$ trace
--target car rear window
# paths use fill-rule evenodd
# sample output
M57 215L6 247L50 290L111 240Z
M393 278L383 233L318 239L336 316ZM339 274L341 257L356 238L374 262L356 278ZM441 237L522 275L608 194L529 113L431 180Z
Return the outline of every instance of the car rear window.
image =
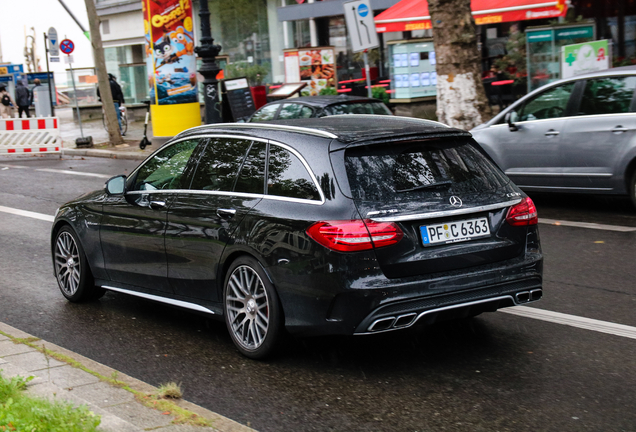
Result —
M499 169L465 138L423 141L400 144L390 143L352 148L345 151L345 165L353 198L366 201L375 201L412 199L434 193L450 193L454 194L492 191L507 185L510 181Z
M355 103L345 103L333 105L326 107L325 110L329 115L356 114L366 114L387 115L391 115L390 111L382 102L359 102Z

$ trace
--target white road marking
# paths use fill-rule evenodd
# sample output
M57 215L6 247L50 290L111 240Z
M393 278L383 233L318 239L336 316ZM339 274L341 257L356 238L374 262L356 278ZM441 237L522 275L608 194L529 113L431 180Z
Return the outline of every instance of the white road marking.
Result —
M9 168L22 169L27 169L30 167L15 165L10 165L4 164L1 166Z
M553 219L539 218L540 223L548 224L558 226L564 226L584 228L592 229L613 231L624 232L636 232L636 227L631 227L611 225L607 225L594 223L578 222L555 220Z
M92 173L77 171L68 170L48 169L36 169L36 171L45 172L58 173L75 175L79 175L95 177L108 179L114 176L110 175L106 175L102 174Z
M54 216L24 210L16 209L8 207L0 206L0 211L3 212L26 217L47 221L52 222L54 221Z
M515 307L500 309L499 311L519 316L536 319L593 331L629 338L636 339L636 327L629 326L610 322L587 318L556 312L540 309L524 306L517 306Z

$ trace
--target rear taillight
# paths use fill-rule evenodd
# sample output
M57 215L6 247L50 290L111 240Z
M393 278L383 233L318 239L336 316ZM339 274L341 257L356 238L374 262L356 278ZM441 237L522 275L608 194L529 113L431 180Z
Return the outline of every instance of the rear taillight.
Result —
M506 221L513 226L517 226L536 225L538 222L538 216L536 207L533 202L528 196L517 205L510 208L506 217Z
M398 242L403 238L403 233L399 227L393 223L376 222L369 220L342 220L338 221L323 221L317 222L310 226L306 231L309 236L322 245L333 250L343 252L350 252L367 250L380 247L388 246Z

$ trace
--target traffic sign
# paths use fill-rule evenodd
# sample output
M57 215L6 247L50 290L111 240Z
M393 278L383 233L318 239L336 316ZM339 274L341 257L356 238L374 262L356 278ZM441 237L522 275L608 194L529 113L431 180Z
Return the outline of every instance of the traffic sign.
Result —
M60 57L50 57L50 62L60 62Z
M49 55L55 57L59 56L59 50L57 33L55 28L51 27L48 31L48 37L47 35L48 43L48 49Z
M343 4L347 27L348 32L351 36L353 52L358 52L379 47L379 43L372 10L369 4L369 0L355 0Z
M74 48L74 44L71 40L67 39L65 39L60 42L60 49L63 53L67 54L71 54L73 52Z

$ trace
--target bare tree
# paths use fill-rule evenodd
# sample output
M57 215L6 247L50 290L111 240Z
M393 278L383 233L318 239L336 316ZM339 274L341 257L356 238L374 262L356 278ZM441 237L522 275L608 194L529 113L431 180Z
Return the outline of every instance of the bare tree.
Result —
M433 34L436 54L437 88L437 115L440 122L459 128L467 130L491 118L492 114L481 79L481 57L478 51L474 20L471 13L470 0L428 0L430 14L433 27Z
M98 84L103 107L105 114L109 137L109 145L113 147L124 142L120 132L118 122L105 63L105 59L99 27L100 21L97 15L94 0L85 0L86 7L90 26L91 42L94 54L95 63L98 79Z

